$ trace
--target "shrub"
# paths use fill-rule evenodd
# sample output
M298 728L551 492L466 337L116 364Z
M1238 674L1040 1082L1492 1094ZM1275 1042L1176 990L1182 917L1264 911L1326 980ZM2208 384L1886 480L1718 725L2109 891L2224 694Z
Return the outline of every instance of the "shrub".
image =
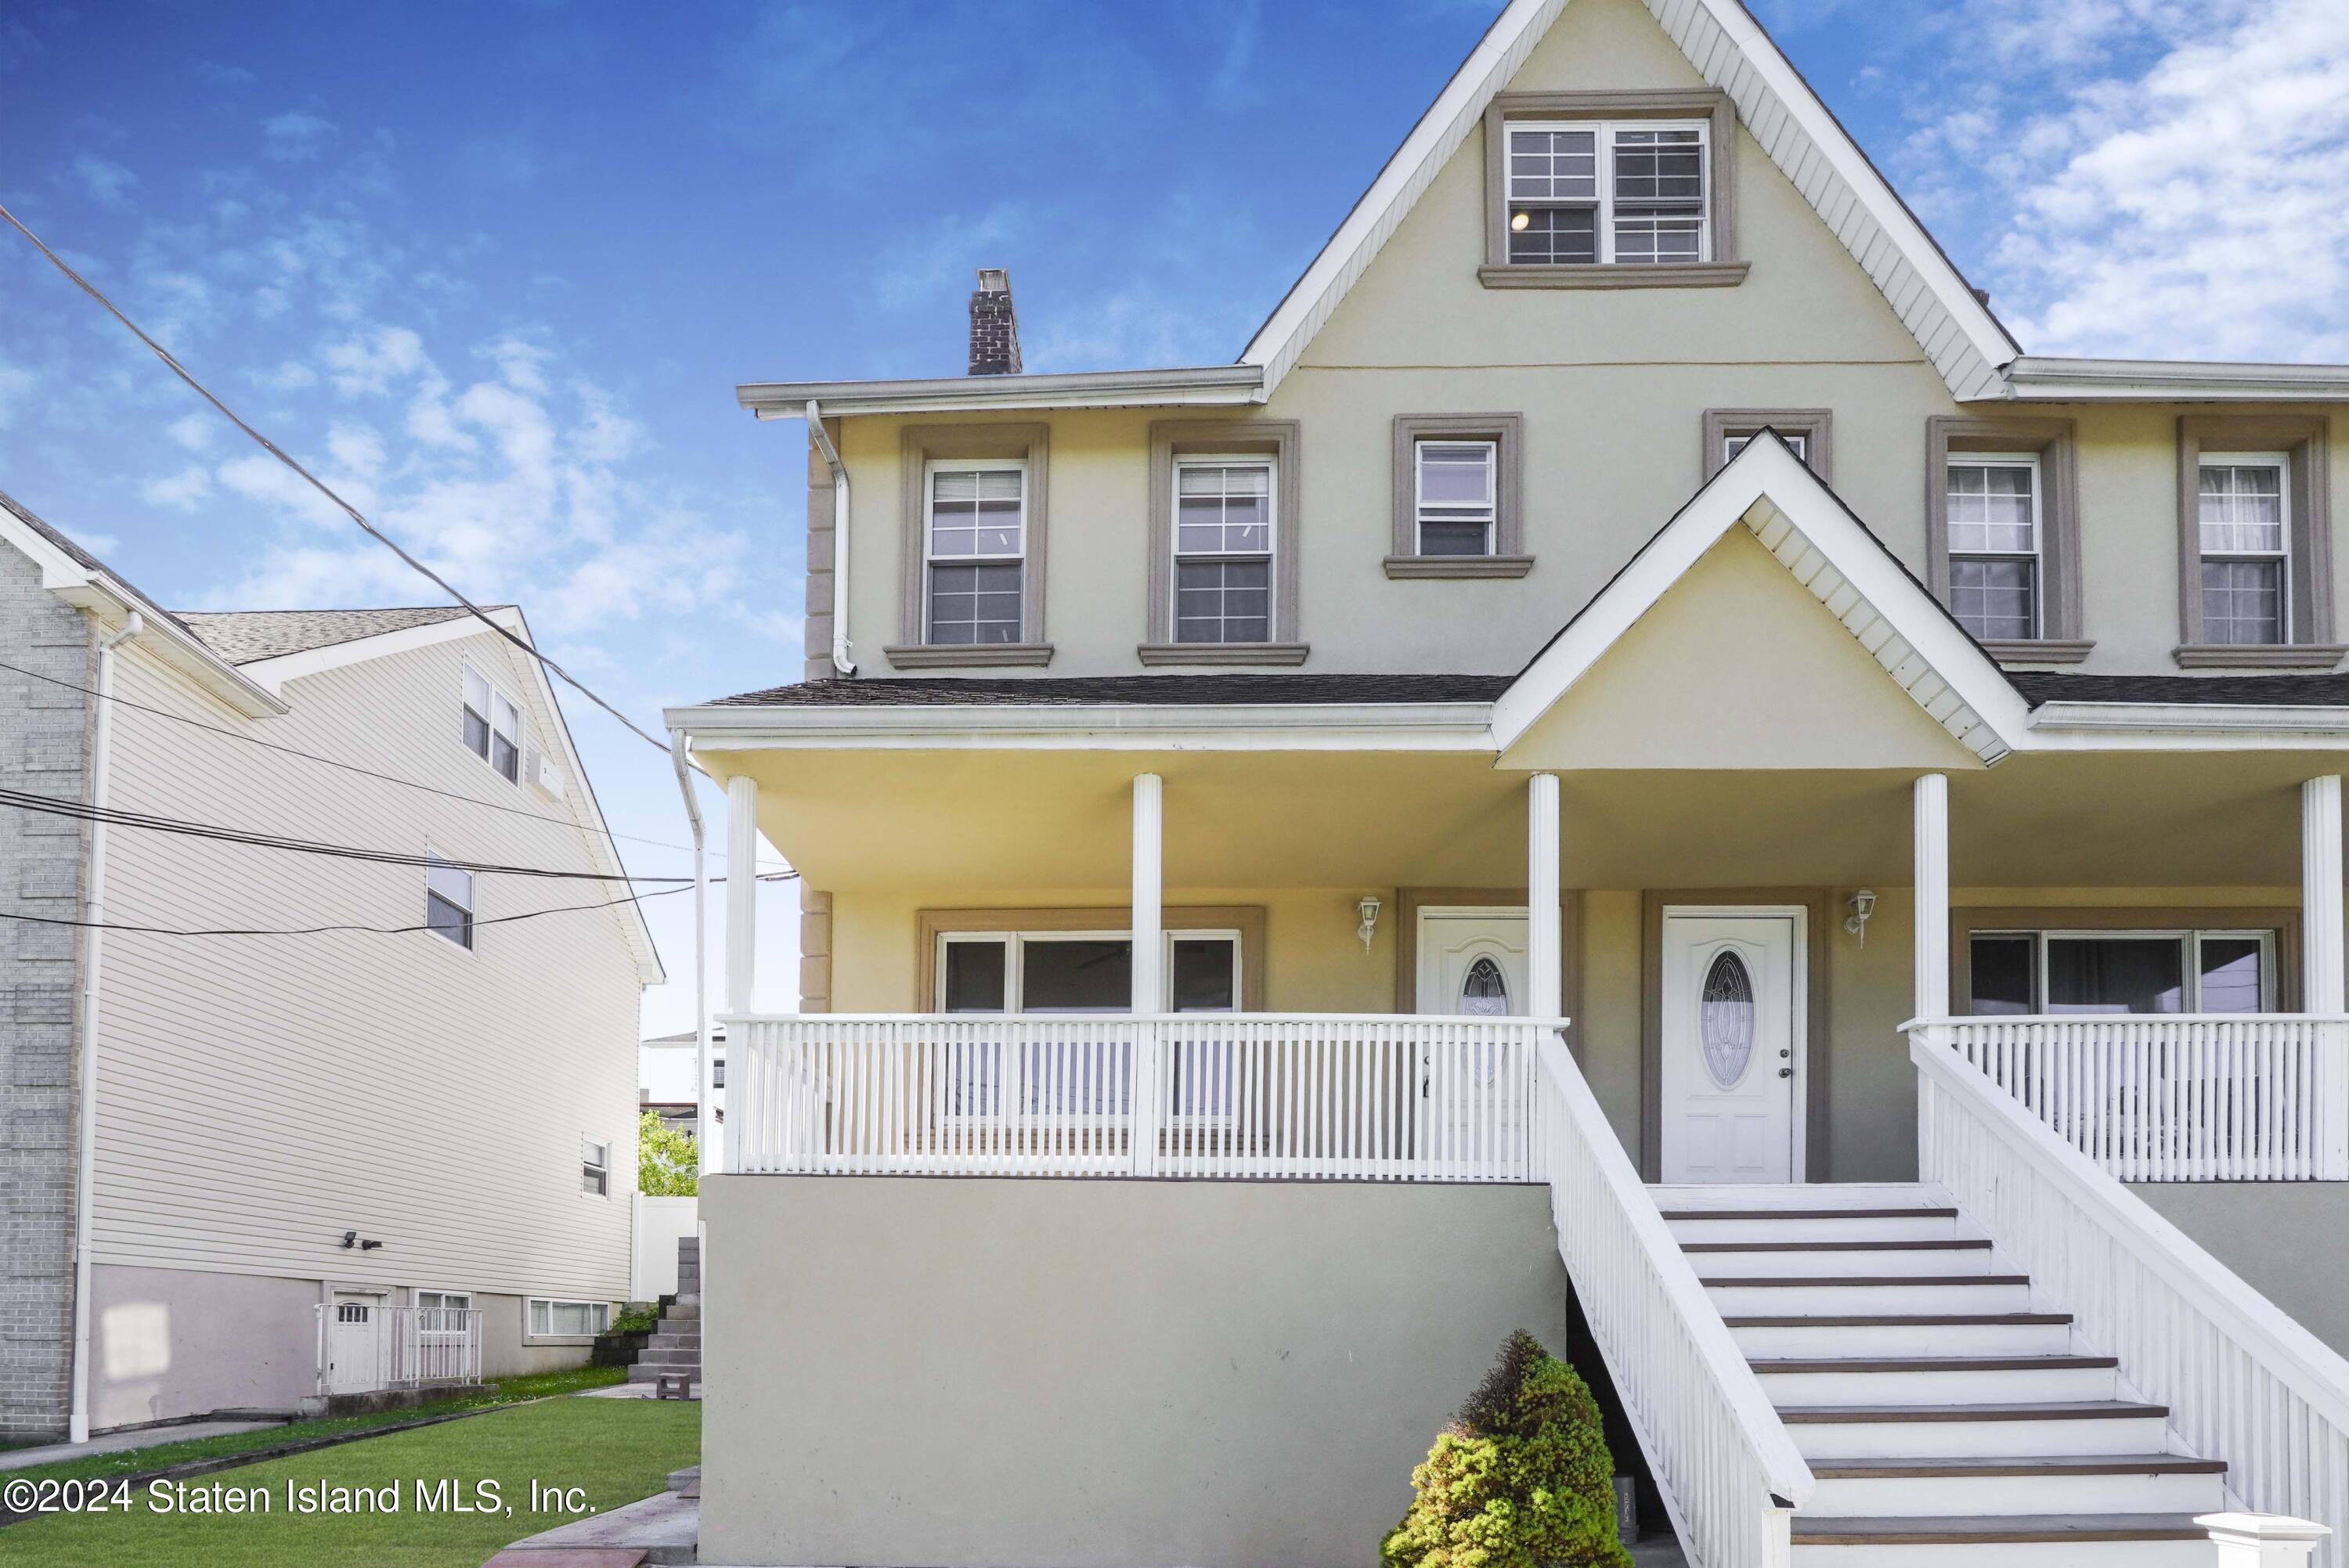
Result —
M1613 1522L1612 1466L1596 1402L1578 1375L1521 1330L1504 1342L1497 1362L1412 1475L1417 1500L1382 1545L1383 1568L1629 1568L1630 1561Z

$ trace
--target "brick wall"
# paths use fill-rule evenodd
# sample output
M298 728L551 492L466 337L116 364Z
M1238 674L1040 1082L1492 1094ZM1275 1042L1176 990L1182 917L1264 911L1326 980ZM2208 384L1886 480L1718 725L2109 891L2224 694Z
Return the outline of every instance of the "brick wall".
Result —
M77 999L79 934L75 928L12 921L0 929L0 1081L5 1084L0 1229L0 1440L56 1435L66 1428L69 1401ZM0 776L9 788L85 800L91 698L84 693L0 670ZM94 685L94 646L86 617L40 587L38 569L13 548L0 550L0 659L86 686ZM84 825L67 818L0 810L0 873L12 910L78 918L87 852Z

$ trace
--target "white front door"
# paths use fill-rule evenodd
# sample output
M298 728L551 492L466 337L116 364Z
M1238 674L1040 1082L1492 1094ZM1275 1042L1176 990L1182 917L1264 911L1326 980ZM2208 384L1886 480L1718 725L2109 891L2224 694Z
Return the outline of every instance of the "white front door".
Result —
M1797 1179L1803 1119L1798 1113L1805 1066L1806 912L1799 908L1672 907L1664 912L1661 961L1661 1176L1667 1183L1784 1183Z
M336 1291L328 1310L326 1389L329 1394L370 1391L384 1387L384 1373L388 1361L386 1295Z
M1523 909L1425 907L1419 912L1417 1008L1421 1014L1451 1016L1503 1016L1526 1014L1528 923ZM1431 1150L1440 1157L1471 1158L1494 1151L1487 1147L1513 1138L1524 1110L1506 1052L1488 1042L1460 1040L1429 1046L1422 1054L1422 1092L1430 1118Z

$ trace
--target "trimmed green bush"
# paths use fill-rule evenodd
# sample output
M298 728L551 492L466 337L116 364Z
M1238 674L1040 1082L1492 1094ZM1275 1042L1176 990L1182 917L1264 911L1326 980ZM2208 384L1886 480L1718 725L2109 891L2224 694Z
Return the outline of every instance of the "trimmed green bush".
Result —
M1412 1475L1417 1500L1382 1545L1383 1568L1630 1568L1631 1559L1619 1539L1613 1514L1611 1462L1596 1402L1578 1375L1522 1330L1506 1340L1494 1367Z

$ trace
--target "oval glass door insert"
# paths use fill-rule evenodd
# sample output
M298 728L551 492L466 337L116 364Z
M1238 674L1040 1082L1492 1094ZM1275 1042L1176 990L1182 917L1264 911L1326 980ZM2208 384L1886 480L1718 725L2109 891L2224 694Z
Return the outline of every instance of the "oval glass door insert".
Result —
M1705 974L1700 1005L1700 1034L1707 1069L1716 1083L1724 1089L1734 1086L1745 1073L1753 1053L1756 1024L1754 989L1747 966L1735 952L1725 949L1718 954Z
M1480 956L1471 965L1463 980L1458 1010L1461 1015L1475 1016L1502 1016L1508 1015L1509 1007L1505 977L1498 965L1489 956Z

